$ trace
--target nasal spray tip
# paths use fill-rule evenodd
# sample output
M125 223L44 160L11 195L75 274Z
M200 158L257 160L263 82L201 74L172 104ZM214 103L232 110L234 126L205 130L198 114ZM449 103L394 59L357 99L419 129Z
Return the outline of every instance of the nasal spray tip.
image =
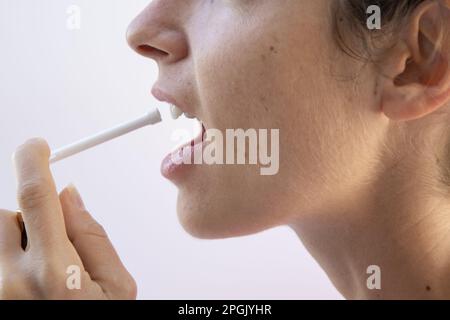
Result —
M116 138L124 135L141 128L149 125L153 125L161 122L162 120L160 112L156 107L142 116L131 121L120 124L110 129L108 129L96 134L80 140L64 147L52 151L50 158L50 163L54 163L99 145Z

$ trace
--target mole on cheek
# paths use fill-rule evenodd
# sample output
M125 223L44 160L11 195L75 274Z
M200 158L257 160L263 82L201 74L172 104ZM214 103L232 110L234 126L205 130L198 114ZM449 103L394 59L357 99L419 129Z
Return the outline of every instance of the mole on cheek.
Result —
M274 46L270 46L270 51L275 54L278 53L278 52Z
M264 96L260 96L260 101L265 111L267 112L269 111L268 107L266 103L266 97Z
M426 286L426 290L429 291L431 291L431 287L430 286Z

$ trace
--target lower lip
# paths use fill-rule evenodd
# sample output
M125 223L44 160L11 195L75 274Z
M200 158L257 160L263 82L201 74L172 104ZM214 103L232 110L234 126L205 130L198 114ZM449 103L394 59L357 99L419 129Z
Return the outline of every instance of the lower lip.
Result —
M195 165L193 160L194 150L203 146L203 139L205 131L203 127L202 132L195 138L188 143L180 147L176 150L165 157L162 162L161 167L161 174L166 178L173 181L182 179L185 174L192 170ZM176 161L177 158L180 161ZM189 163L189 158L191 160Z

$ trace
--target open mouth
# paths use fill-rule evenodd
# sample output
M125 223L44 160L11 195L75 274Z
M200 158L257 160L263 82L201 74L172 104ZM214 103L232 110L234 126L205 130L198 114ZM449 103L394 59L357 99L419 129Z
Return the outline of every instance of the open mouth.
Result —
M188 143L184 145L184 147L189 146L193 146L201 142L204 142L204 138L207 130L205 124L201 118L196 114L195 114L185 106L180 105L176 99L168 94L164 92L155 86L154 86L152 90L154 97L160 101L165 102L169 104L170 111L172 118L176 120L183 115L189 119L194 119L198 121L201 127L200 134Z
M186 154L190 154L192 158L193 155L192 152L195 148L202 146L205 142L206 136L206 131L207 133L205 126L203 122L197 119L198 121L198 125L201 126L201 127L197 135L193 138L187 142L178 147L173 153L180 153L180 157L182 155L186 158ZM193 163L194 159L190 159L193 161L187 163ZM190 150L186 150L189 146Z
M185 106L180 105L173 97L155 87L152 90L152 94L160 101L168 103L170 107L170 112L173 119L179 119L183 114L186 118L198 121L200 129L196 136L186 143L180 146L174 151L167 155L163 161L161 168L162 174L167 178L171 179L177 176L182 172L186 171L191 165L196 163L195 157L199 150L201 151L205 143L207 131L207 127L199 116Z
M189 141L183 144L167 155L164 159L161 166L161 171L163 176L171 180L177 180L185 172L191 168L197 163L196 157L203 152L204 145L206 136L206 129L203 123L199 121L201 128L199 131L198 135L193 138Z
M191 143L191 146L193 146L197 143L205 141L204 140L205 135L206 131L205 125L203 121L194 115L184 112L178 107L177 106L172 104L171 106L170 104L170 109L171 115L173 119L178 119L183 113L185 117L189 119L194 119L198 121L201 127L201 134L196 138L192 139Z

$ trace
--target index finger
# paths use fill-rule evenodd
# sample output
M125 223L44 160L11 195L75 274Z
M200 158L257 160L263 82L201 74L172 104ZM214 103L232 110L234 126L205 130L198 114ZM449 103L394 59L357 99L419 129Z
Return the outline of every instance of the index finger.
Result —
M50 248L65 238L66 234L62 210L55 184L49 166L50 148L45 140L38 138L34 138L19 146L13 156L15 166L17 182L17 197L18 203L22 212L30 243L30 251L35 247L43 249Z

